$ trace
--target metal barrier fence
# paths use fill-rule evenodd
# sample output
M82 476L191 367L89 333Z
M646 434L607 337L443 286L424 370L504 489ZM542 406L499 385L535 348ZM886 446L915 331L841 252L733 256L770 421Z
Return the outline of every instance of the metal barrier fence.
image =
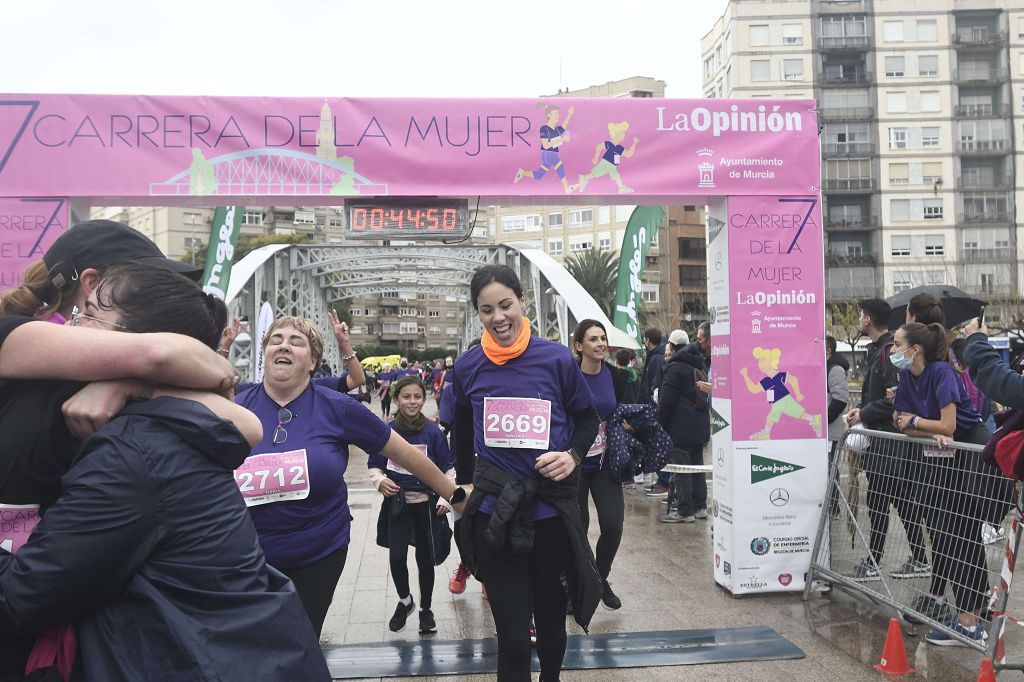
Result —
M829 485L812 556L805 597L809 596L813 580L825 581L897 610L907 623L930 625L929 642L950 644L961 643L991 657L997 668L1024 670L1024 665L1006 662L1005 623L1020 623L1007 615L1013 570L1022 532L1021 499L1014 486L998 469L980 462L981 445L956 442L942 449L932 440L915 439L894 433L851 429L836 446L830 469Z

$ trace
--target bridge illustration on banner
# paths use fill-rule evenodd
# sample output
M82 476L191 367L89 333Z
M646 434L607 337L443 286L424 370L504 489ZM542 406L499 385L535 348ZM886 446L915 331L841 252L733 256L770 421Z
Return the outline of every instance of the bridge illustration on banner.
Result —
M331 159L303 152L284 149L260 149L229 153L208 159L203 157L201 150L193 149L193 161L188 168L162 182L149 183L150 196L223 195L270 196L347 196L370 195L383 196L388 194L388 184L378 183L355 171L354 161L350 156Z

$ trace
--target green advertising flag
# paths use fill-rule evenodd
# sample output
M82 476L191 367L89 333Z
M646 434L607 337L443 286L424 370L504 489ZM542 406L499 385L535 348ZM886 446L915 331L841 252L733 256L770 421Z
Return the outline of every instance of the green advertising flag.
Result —
M642 331L639 324L637 310L642 300L642 276L646 257L652 238L665 216L664 210L657 206L637 206L630 216L620 249L613 325L642 343Z
M222 299L226 297L235 249L244 212L244 207L217 207L214 212L203 277L203 290Z

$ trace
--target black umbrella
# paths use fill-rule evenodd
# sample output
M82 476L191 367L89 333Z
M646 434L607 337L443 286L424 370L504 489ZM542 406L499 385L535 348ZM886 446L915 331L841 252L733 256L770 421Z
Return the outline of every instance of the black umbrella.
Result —
M973 297L955 286L942 284L920 286L900 292L886 300L892 308L892 313L889 320L889 329L895 329L903 325L906 321L906 313L910 299L919 294L925 293L935 296L942 303L944 315L944 323L947 328L952 328L973 318L981 316L987 302Z

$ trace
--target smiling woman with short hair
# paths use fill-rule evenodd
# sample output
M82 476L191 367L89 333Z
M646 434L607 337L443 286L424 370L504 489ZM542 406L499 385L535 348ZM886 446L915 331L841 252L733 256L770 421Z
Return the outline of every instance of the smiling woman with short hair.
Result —
M263 439L235 475L255 524L268 562L291 578L316 631L319 635L345 562L350 536L350 515L345 477L351 443L369 453L379 452L404 467L447 500L455 493L455 486L425 455L402 439L370 411L349 396L311 382L323 352L323 335L313 322L303 318L284 317L274 321L263 340L265 359L264 380L239 394L236 401L254 412L264 425Z

